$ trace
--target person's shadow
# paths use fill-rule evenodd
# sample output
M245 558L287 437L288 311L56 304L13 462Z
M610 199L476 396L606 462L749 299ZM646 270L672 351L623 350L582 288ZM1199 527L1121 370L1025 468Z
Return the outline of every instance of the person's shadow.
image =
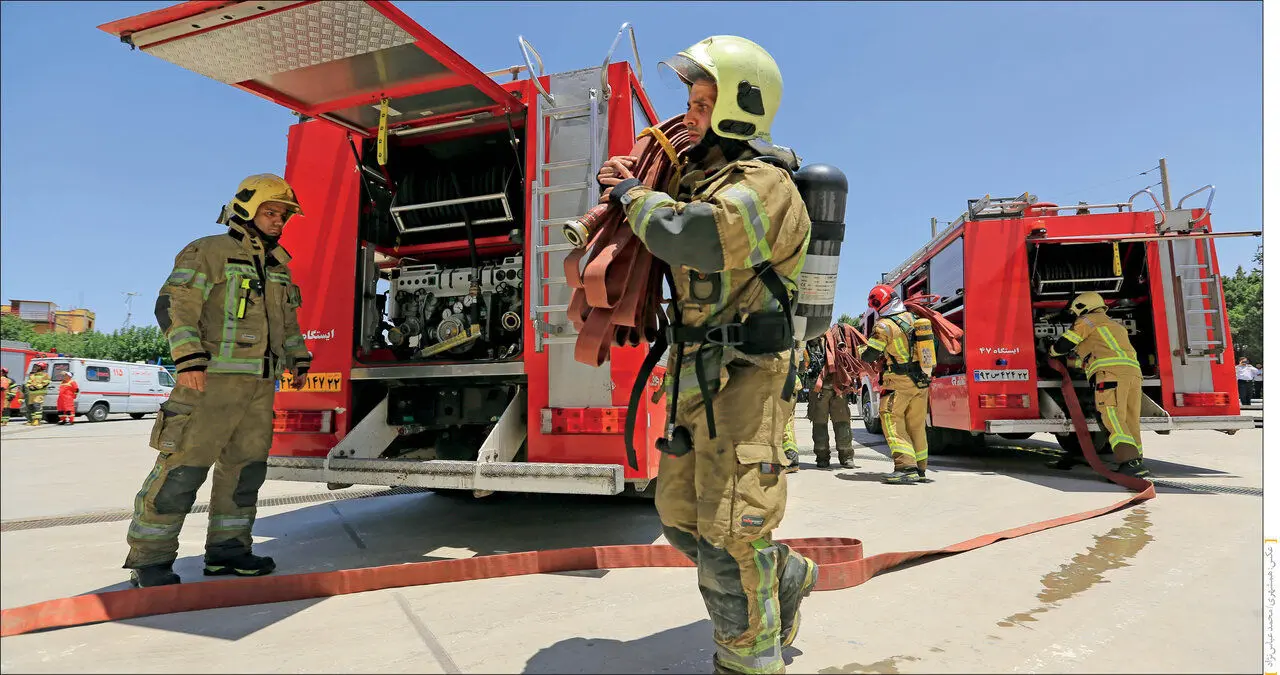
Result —
M682 626L666 630L634 640L620 640L585 637L576 637L563 640L540 650L529 659L523 673L595 673L604 674L641 673L707 673L713 670L712 659L715 651L710 620L704 619ZM793 657L803 652L794 648L786 648L783 655L786 663L790 664Z

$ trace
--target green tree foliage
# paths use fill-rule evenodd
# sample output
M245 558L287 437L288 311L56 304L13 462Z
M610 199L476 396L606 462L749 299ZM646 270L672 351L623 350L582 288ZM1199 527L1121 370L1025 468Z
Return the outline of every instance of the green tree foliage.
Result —
M1256 364L1262 362L1263 352L1263 287L1262 250L1260 245L1253 258L1256 266L1247 273L1239 265L1234 275L1223 279L1223 288L1235 353L1237 358L1244 356Z
M69 356L134 362L139 361L156 362L158 357L169 363L170 357L168 343L157 326L133 326L106 334L95 331L90 331L78 334L58 333L36 333L29 323L11 315L2 315L0 319L0 338L29 343L35 350L62 353Z
M840 323L857 326L856 319L847 313L843 313L838 319L837 323Z

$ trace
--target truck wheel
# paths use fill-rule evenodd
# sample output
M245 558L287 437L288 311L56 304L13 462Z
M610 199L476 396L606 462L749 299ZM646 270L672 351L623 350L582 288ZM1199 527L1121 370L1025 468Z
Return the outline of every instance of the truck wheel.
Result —
M139 420L143 418L145 414L146 413L130 413L130 417L135 420Z
M94 422L101 422L106 420L108 415L109 410L107 404L102 402L94 404L88 412L87 415L88 420Z
M865 428L870 433L878 435L883 434L880 418L871 414L871 401L869 389L863 389L862 393L860 396L861 412Z
M1055 434L1060 446L1069 454L1073 454L1077 456L1083 456L1083 451L1076 433L1065 433ZM1091 432L1091 439L1097 453L1101 456L1112 452L1110 447L1107 433L1104 431Z

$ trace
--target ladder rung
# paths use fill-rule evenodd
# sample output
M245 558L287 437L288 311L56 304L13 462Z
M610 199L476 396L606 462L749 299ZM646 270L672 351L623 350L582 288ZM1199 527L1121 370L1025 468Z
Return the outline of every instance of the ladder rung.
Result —
M1178 269L1208 269L1208 265L1200 264L1184 264L1180 265L1176 265Z
M1224 344L1220 341L1188 341L1188 345L1219 345Z
M568 304L563 304L561 305L541 305L535 306L535 311L539 313L549 313L566 312L568 308Z
M1208 295L1196 294L1191 295L1185 295L1183 299L1206 299L1212 297Z
M541 167L543 171L552 171L578 167L587 167L591 161L587 158L575 159L544 163Z
M545 344L559 344L576 343L577 339L577 334L573 334L569 335L562 335L551 337L544 336L540 340Z
M559 277L547 277L542 280L544 285L548 285L565 284L567 281L566 277L561 276Z
M537 221L539 227L561 226L577 218L562 218L541 219Z
M1216 314L1220 312L1215 309L1195 309L1193 310L1186 310L1186 314Z
M558 119L571 119L575 117L586 116L589 112L589 104L584 103L573 105L546 108L541 111L544 116L551 117Z
M566 243L557 243L559 244L541 245L535 245L535 252L554 252L571 250L575 248L572 244Z
M546 186L535 186L535 190L541 195L569 192L585 190L590 186L586 181Z

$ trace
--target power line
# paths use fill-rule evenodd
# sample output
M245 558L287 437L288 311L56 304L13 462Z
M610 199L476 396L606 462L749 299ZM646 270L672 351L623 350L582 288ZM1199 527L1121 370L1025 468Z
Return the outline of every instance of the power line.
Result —
M1115 184L1127 180L1143 176L1159 169L1158 164L1156 167L1134 174L1125 176L1117 179L1064 193L1062 197L1066 197L1097 188ZM1143 189L1147 189L1161 184L1158 182Z

